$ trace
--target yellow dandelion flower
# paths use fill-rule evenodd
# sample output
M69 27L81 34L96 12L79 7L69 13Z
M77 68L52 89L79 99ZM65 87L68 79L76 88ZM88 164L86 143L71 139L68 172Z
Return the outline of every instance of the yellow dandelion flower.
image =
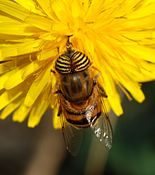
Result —
M99 82L104 88L108 96L107 103L117 115L121 115L123 112L121 105L121 100L118 88L122 89L129 98L133 98L139 102L143 101L145 97L141 89L141 83L155 79L155 0L25 0L0 0L0 110L2 110L0 118L4 119L13 112L13 121L23 122L28 117L28 127L34 127L39 123L43 115L49 106L55 109L54 113L56 117L58 108L57 99L54 93L57 80L55 75L50 71L54 69L55 61L66 49L66 42L69 35L72 44L75 49L84 53L91 59L92 65L98 69L101 73L99 77ZM53 121L56 128L60 124L55 116Z

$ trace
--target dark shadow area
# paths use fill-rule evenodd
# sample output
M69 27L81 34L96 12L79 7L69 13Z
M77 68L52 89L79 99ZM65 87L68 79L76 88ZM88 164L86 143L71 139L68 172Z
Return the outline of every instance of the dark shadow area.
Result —
M33 129L28 128L26 122L19 124L21 123L16 123L12 122L12 120L9 116L9 118L3 121L0 121L0 175L22 175L24 172L35 151L35 147L36 147L39 136L39 133L42 127L40 126Z
M110 174L117 175L154 175L155 173L155 116L155 82L150 82L152 83L147 83L143 85L143 90L146 96L145 101L141 104L139 104L134 101L128 102L126 99L124 102L124 113L123 117L120 117L116 128L113 148L110 153L106 169L104 174L107 175L112 175Z

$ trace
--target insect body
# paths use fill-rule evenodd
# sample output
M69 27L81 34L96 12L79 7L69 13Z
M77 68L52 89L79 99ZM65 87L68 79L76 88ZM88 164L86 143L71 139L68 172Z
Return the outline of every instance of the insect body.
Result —
M73 138L78 139L82 129L88 127L92 128L95 134L100 141L105 143L106 147L110 148L112 143L112 130L111 126L110 121L107 115L105 115L101 109L101 98L106 98L107 96L105 92L97 82L96 79L91 77L89 69L90 65L90 61L88 57L84 54L82 52L76 51L71 47L71 43L66 43L70 46L66 48L66 52L58 57L55 64L55 68L59 75L59 86L58 93L60 104L59 114L61 118L66 120L63 120L63 125L62 127L67 149L71 152L75 151L75 145L71 141Z

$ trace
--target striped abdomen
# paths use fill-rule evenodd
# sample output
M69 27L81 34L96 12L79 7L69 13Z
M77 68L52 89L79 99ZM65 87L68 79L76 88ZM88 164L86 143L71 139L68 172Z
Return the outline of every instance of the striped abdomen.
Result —
M71 73L78 72L85 70L90 66L90 61L88 57L84 54L81 52L70 49L68 50L63 54L59 56L57 60L56 59L55 67L58 72L62 74L67 74Z
M75 126L79 128L83 128L90 127L90 124L95 123L98 118L100 117L101 113L101 105L99 96L98 92L97 87L94 87L91 95L88 99L83 101L84 102L79 104L70 102L63 97L60 98L62 106L62 108L64 116L69 123L74 125Z

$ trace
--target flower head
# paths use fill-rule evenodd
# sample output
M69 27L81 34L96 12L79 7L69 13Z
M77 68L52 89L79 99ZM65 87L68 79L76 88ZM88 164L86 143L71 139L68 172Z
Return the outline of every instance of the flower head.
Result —
M92 68L92 73L100 72L99 81L104 88L108 96L107 103L117 115L121 115L123 112L121 105L121 99L118 90L118 86L130 98L135 98L138 102L142 102L145 98L141 88L141 83L155 79L155 6L154 0L29 0L25 1L21 0L0 0L0 79L0 109L3 109L0 118L5 119L9 114L13 113L13 120L21 122L28 116L28 126L32 127L36 126L49 106L57 111L57 98L54 93L57 80L56 76L50 71L54 69L54 64L59 55L65 51L66 47L66 43L69 35L74 49L78 50L84 53L91 59L92 65L95 69ZM57 120L54 117L54 122Z

